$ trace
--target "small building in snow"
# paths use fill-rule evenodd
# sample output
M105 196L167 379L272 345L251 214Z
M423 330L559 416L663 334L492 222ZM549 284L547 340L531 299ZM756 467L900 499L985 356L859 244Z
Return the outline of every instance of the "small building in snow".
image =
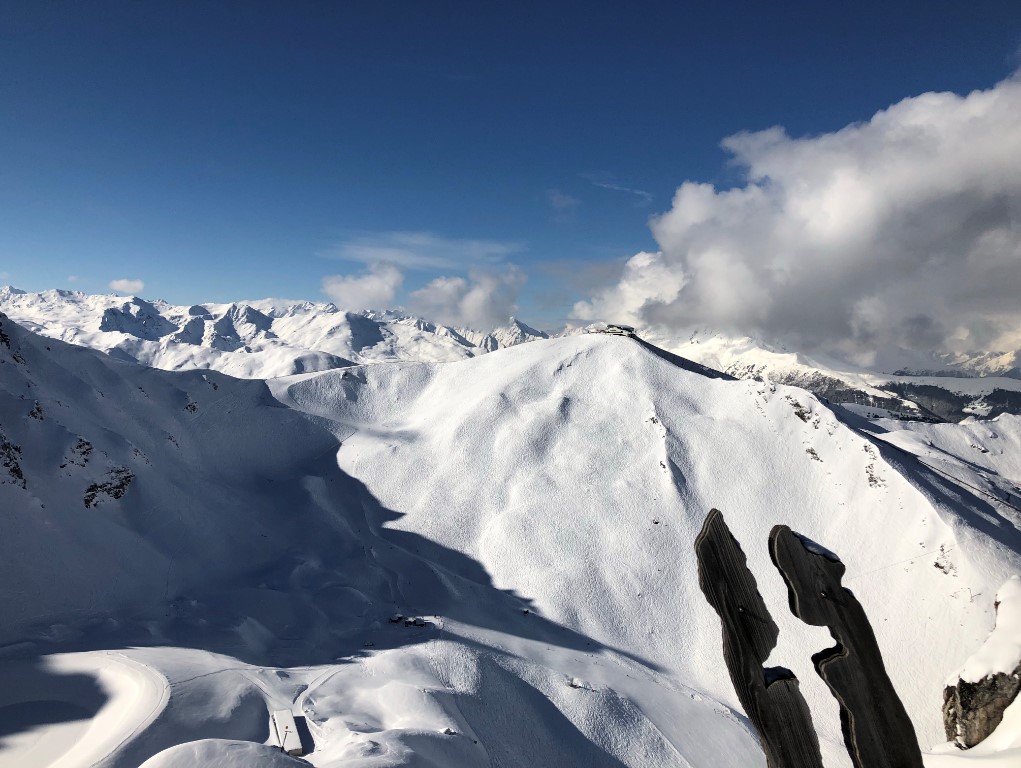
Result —
M277 744L283 752L295 756L301 756L303 752L300 736L297 730L293 714L288 710L277 710L272 713L272 728Z

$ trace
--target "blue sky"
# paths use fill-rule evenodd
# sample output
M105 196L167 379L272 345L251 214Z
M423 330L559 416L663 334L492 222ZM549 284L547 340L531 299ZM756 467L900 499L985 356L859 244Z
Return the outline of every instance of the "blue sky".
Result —
M1021 12L1016 2L795 3L417 2L55 3L7 1L0 9L0 280L30 290L61 287L101 293L115 279L144 281L143 295L183 303L275 296L324 300L323 280L376 274L396 305L439 277L447 279L429 298L491 278L528 321L555 326L601 283L614 280L625 260L638 251L657 249L648 217L669 211L675 188L688 179L725 189L746 181L719 142L732 134L783 125L792 138L834 132L910 95L991 88L1019 67ZM347 297L363 284L337 284ZM398 270L380 276L381 263Z

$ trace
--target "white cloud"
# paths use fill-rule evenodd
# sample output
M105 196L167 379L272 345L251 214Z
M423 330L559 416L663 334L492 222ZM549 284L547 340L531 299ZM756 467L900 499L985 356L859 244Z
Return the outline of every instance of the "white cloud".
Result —
M653 303L664 304L675 301L684 284L683 275L666 264L661 253L640 252L627 261L622 275L617 284L601 291L596 299L590 302L579 302L574 305L573 317L583 320L603 320L633 324L643 321L643 310Z
M678 329L694 324L711 324L723 330L759 332L860 355L883 347L987 349L1017 343L1021 334L1021 77L1013 77L991 89L968 94L928 93L902 101L865 121L819 137L791 138L780 128L731 136L722 143L745 174L745 184L728 190L688 181L677 190L670 210L652 220L652 231L662 250L659 254L640 254L629 261L620 280L574 308L578 318L626 317Z
M79 281L79 277L75 275L69 275L67 278L67 282L71 283L75 283Z
M385 263L408 269L453 269L498 264L509 255L525 250L522 243L484 240L446 238L427 232L392 231L372 234L353 238L323 255L335 258L369 264Z
M391 264L373 264L366 273L358 276L341 275L325 276L322 281L322 289L340 309L354 311L369 309L382 309L391 306L394 298L403 282L403 273Z
M435 322L452 326L488 330L504 323L516 312L517 293L526 280L523 273L513 265L498 273L473 270L468 278L456 276L436 278L420 289L410 294L409 303L411 310Z
M143 291L145 286L144 281L136 279L115 279L110 282L108 286L111 290L121 293L137 294Z

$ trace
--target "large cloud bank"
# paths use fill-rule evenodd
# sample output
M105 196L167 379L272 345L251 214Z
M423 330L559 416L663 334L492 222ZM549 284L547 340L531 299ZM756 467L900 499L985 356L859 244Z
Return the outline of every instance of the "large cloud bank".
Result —
M627 320L679 329L698 325L788 339L806 346L845 351L865 363L876 349L1012 349L1021 347L1021 77L1016 76L989 90L968 94L929 93L901 101L865 122L816 137L792 138L780 128L731 136L722 143L745 173L744 185L721 191L708 184L686 182L677 190L671 209L650 222L661 252L638 254L628 261L618 282L573 308L578 319Z

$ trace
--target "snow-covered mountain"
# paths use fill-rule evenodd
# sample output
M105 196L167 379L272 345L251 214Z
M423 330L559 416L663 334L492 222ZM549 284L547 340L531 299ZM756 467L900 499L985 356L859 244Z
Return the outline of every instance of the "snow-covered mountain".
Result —
M955 372L961 372L966 375L1005 377L1021 379L1021 350L1005 352L995 352L964 354L947 354L940 356L940 360L946 365L950 373L945 375L951 375Z
M535 340L550 338L547 333L533 328L511 316L508 326L498 328L488 333L484 333L463 328L459 333L477 347L486 351L492 351Z
M264 300L220 305L173 306L165 302L59 290L31 293L5 286L0 289L0 310L22 325L45 336L104 351L114 357L168 370L212 369L243 378L265 378L348 366L352 364L401 360L456 361L547 335L511 318L507 326L488 333L439 326L398 311L346 313L332 304Z
M302 765L269 747L269 712L283 708L297 714L312 764L324 768L404 766L762 766L764 761L723 666L719 621L699 591L691 545L710 506L723 509L782 633L773 660L798 672L830 766L847 766L835 703L813 671L810 656L833 640L789 615L785 586L765 550L769 527L783 522L840 553L848 566L845 581L869 613L890 674L925 749L942 743L942 684L981 644L992 625L991 595L1021 564L1021 529L1009 506L990 497L1017 480L1010 465L991 461L980 472L947 452L938 472L912 455L912 443L891 446L879 427L829 409L802 389L707 376L628 338L591 335L552 339L446 364L397 362L298 375L269 382L237 380L212 371L161 372L36 335L0 315L0 617L1 764L124 767ZM976 455L1017 438L1017 420L1000 418L995 437L975 433ZM240 340L278 331L241 312L230 321ZM968 757L932 754L928 766L964 767ZM984 764L1009 766L1019 751L1008 745ZM952 478L968 470L969 486Z
M157 301L56 290L33 293L0 287L0 309L26 327L44 335L107 352L110 356L168 370L213 369L241 378L267 378L369 363L402 361L451 362L550 336L513 318L504 327L488 332L446 327L397 311L345 312L331 304L266 300L181 307ZM1021 378L1014 376L1012 355L931 356L911 358L914 372L856 366L828 355L805 355L768 342L699 329L680 335L653 328L642 328L639 333L661 347L739 378L762 379L802 387L827 400L846 404L863 414L896 414L902 418L955 421L971 416L994 417L1001 413L1021 414ZM584 329L574 328L557 335L580 334ZM896 357L902 364L908 352Z
M656 329L642 329L642 336L676 353L739 378L762 379L804 388L832 402L843 403L863 414L895 414L908 419L957 421L971 416L994 417L1002 413L1021 414L1021 380L1008 375L965 374L964 369L945 368L925 373L888 373L851 364L830 355L818 354L808 355L750 337L733 336L709 330L694 330L682 337Z

